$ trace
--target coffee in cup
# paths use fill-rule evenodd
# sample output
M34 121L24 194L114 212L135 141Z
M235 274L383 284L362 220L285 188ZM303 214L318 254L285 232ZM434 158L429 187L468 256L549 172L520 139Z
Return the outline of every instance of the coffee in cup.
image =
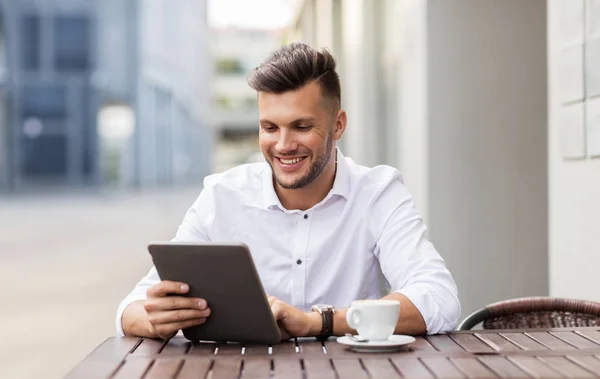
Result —
M359 335L364 338L371 341L377 341L386 340L393 334L398 321L400 310L400 303L396 300L374 299L372 300L361 300L353 301L346 315L346 321L351 328L356 329Z

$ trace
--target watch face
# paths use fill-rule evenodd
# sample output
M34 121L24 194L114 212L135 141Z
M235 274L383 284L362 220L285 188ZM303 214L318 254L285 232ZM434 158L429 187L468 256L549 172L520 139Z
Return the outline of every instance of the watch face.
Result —
M334 310L334 306L333 305L325 304L315 304L312 306L312 310L322 312L326 310Z

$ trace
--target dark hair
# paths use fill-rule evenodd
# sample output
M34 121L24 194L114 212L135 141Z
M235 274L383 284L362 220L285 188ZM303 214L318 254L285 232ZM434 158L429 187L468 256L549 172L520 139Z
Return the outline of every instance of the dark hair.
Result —
M315 49L304 43L292 43L275 51L249 75L248 83L251 88L258 91L278 94L298 89L313 81L318 81L323 98L333 100L333 104L336 109L341 106L341 90L339 77L335 70L336 61L327 49Z

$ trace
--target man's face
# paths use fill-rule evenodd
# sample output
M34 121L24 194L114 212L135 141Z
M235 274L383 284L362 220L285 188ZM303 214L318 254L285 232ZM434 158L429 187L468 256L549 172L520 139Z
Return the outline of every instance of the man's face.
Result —
M333 141L341 138L341 133L336 133L336 115L332 115L332 110L327 108L322 98L319 84L314 81L297 90L278 94L259 92L258 99L258 106L260 117L260 123L259 144L266 160L271 166L277 183L282 187L288 189L296 189L304 187L314 181L321 173L330 159L333 147Z

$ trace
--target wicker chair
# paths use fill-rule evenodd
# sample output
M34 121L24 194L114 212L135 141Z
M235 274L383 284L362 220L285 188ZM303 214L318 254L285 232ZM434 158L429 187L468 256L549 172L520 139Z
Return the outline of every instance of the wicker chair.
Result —
M583 327L600 326L600 303L596 302L571 299L566 299L546 297L527 297L507 300L491 304L467 316L457 328L459 330L469 330L483 322L482 329L507 329L540 328Z

